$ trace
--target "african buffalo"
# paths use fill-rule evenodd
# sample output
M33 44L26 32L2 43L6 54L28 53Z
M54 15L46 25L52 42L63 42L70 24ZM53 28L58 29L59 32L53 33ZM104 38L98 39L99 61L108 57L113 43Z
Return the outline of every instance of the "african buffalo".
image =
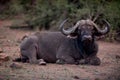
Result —
M21 53L21 57L20 58L16 58L15 61L20 61L25 62L27 61L31 63L39 64L40 63L40 59L42 59L46 62L50 63L54 63L65 64L63 63L72 64L87 64L96 65L100 65L100 60L97 56L98 48L98 46L95 41L95 36L99 36L107 34L110 30L110 24L105 20L103 20L104 26L105 28L102 30L92 21L88 19L86 20L81 20L76 23L73 27L66 30L65 28L64 30L64 25L67 21L68 20L64 20L61 24L60 27L60 31L62 32L37 32L27 37L25 37L21 43L20 48Z

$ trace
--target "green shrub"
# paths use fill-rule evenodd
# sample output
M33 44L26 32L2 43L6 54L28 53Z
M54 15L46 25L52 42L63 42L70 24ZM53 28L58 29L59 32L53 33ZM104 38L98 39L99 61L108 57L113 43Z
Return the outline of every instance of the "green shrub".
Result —
M120 32L120 4L120 0L9 0L9 4L8 2L5 6L10 6L4 10L0 15L0 18L4 18L4 16L6 17L11 16L23 14L25 15L26 20L25 20L28 24L33 26L34 27L39 27L41 29L43 28L47 30L52 29L58 29L58 26L64 19L69 18L71 19L74 24L77 20L83 19L95 17L96 14L101 14L103 15L98 18L103 18L107 19L110 23L111 25L111 29L112 29L109 35L113 32L116 34L118 32ZM112 39L114 36L113 34L113 36Z

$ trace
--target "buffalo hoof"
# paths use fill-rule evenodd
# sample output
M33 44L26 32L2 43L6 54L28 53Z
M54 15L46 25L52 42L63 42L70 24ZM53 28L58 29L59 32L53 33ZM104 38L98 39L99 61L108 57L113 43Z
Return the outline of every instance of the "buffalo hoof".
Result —
M94 66L100 65L101 62L99 58L97 57L95 57L91 59L89 58L80 60L79 63L80 64L81 64L94 65L96 65Z
M96 66L101 64L101 62L99 58L97 57L95 58L90 60L90 63L91 65L95 65Z
M22 67L22 65L18 63L14 63L16 62L13 63L9 66L13 69L21 69Z
M65 64L65 61L60 59L59 59L55 62L58 64Z
M79 61L79 64L87 64L87 60L83 59Z
M39 65L46 65L46 62L42 59L39 60Z

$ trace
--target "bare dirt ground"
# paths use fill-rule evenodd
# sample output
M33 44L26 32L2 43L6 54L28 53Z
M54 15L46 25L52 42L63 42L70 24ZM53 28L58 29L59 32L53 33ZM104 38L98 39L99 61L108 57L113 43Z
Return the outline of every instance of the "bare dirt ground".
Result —
M98 57L100 57L101 61L102 62L100 66L84 65L72 65L64 64L66 65L50 64L45 65L47 66L34 65L27 63L18 63L22 65L22 68L20 69L14 69L10 68L10 64L13 63L12 60L13 59L16 57L18 57L20 52L19 51L19 46L21 38L26 34L29 34L35 31L23 30L11 30L7 27L4 27L10 25L11 25L11 21L0 21L0 48L2 48L5 54L10 56L10 60L7 62L2 63L0 66L0 80L120 80L120 43L115 42L113 43L106 42L100 41L98 41L99 47Z

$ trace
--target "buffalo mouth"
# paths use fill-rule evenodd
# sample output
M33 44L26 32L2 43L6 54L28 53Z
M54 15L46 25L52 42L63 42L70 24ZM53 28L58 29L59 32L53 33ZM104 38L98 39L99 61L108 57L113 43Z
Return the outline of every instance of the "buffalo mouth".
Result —
M69 38L76 39L78 37L77 34L78 33L73 33L69 35L66 36Z
M90 44L92 41L92 37L88 38L84 38L84 36L81 40L81 41L85 46Z
M82 42L87 43L89 43L93 41L89 39L85 39L87 40L82 40Z
M82 40L83 46L89 46L90 45L92 41L90 40L84 40L83 42Z
M90 35L85 35L82 37L82 41L84 41L87 42L85 41L91 42L92 40L92 36Z

